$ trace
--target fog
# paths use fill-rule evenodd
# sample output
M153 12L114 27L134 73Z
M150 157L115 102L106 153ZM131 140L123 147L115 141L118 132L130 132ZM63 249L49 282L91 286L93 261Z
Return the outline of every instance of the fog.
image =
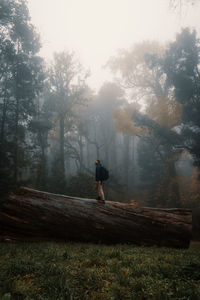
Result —
M141 205L159 207L197 207L200 197L199 181L200 157L200 82L200 44L199 1L172 0L168 1L98 0L51 0L5 1L0 2L0 59L0 154L1 190L5 194L22 185L55 193L59 193L87 198L97 198L94 188L95 174L94 160L99 159L109 172L109 179L103 183L106 199L122 202L136 202Z
M98 90L104 81L112 79L112 75L107 69L103 68L110 56L114 55L122 48L127 49L137 42L141 42L145 40L155 40L164 43L174 39L177 32L186 27L195 28L198 32L200 29L199 16L200 6L199 1L194 5L184 5L188 1L183 1L181 8L178 6L176 10L170 1L160 0L146 1L148 0L117 0L102 1L96 0L57 0L28 0L28 5L33 23L41 34L42 46L40 53L45 58L51 58L54 52L58 52L66 49L75 51L79 59L87 69L91 69L91 76L88 81L93 89ZM179 5L179 0L175 2Z

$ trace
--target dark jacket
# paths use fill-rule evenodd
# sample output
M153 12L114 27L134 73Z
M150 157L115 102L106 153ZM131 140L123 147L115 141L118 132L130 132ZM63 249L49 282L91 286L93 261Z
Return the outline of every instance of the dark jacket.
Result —
M101 176L101 165L99 162L96 166L95 177L95 181L102 181Z

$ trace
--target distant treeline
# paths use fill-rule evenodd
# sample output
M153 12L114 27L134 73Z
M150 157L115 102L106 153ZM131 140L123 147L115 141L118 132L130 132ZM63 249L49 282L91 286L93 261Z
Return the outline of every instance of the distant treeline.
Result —
M106 193L111 200L124 201L138 201L143 205L173 207L197 207L200 199L199 178L200 154L200 44L196 32L186 28L177 35L176 40L164 47L156 42L144 42L135 45L130 49L122 50L117 57L112 57L106 65L115 75L116 81L104 83L97 94L87 84L89 72L82 67L74 53L67 51L55 53L51 63L47 63L38 54L41 47L39 35L31 23L25 0L2 0L0 6L0 184L1 192L5 194L22 184L36 188L54 192L72 194L76 196L93 197L94 159L100 159L110 172Z

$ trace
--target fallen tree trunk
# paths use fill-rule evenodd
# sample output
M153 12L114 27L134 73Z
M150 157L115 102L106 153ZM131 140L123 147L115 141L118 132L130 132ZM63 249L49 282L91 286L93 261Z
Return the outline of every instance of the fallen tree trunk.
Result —
M98 200L77 198L43 192L27 188L21 188L17 194L10 195L7 200L2 203L0 209L0 236L1 240L9 239L19 241L63 240L68 241L114 243L131 243L137 245L153 245L183 248L187 248L190 242L192 225L192 215L190 210L186 209L160 209L154 208L136 207L130 204L116 202L106 201L106 204L101 204L96 201Z

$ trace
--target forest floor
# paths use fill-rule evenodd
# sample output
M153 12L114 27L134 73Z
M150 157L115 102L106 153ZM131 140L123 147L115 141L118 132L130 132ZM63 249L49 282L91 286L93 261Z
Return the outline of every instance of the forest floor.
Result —
M59 300L63 299L80 300L91 299L113 300L122 299L120 300L133 299L137 300L144 299L182 299L200 299L200 242L192 242L189 250L180 250L168 248L146 247L134 247L130 245L118 245L112 246L72 243L57 243L50 242L46 243L0 243L0 300L13 299L21 299L32 300L41 299L45 300L52 299Z

